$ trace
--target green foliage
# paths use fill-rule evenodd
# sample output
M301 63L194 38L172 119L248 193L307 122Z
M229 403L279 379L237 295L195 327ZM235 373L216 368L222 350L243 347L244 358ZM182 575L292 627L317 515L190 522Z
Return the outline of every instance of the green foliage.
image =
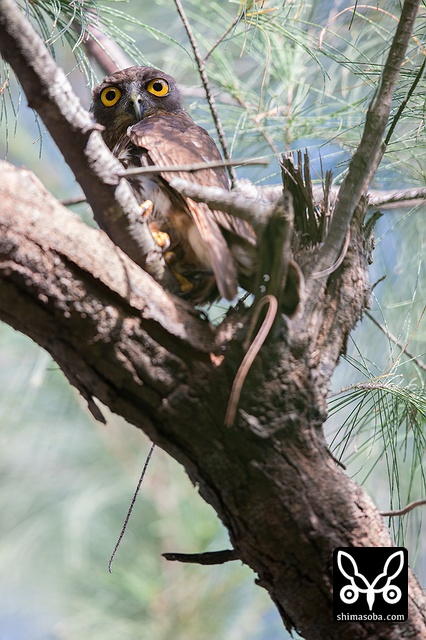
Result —
M377 85L396 25L399 10L391 2L384 8L360 6L358 10L348 7L331 17L336 10L325 4L262 2L201 3L197 0L189 0L185 3L203 57L207 55L206 66L209 77L219 90L220 113L228 130L235 156L250 153L262 154L304 147L308 138L311 144L321 144L325 159L330 152L329 143L334 142L347 151L353 151L360 140L365 112ZM424 78L412 96L398 125L388 150L389 155L384 165L403 173L405 180L424 185L425 148L424 119ZM395 97L394 114L409 90L424 59L424 52L421 48L422 24L419 19ZM217 39L226 34L223 40L211 51ZM235 26L227 33L234 19ZM235 103L230 104L230 95Z
M276 152L321 144L323 162L333 166L336 147L329 147L332 142L346 152L353 151L360 139L366 108L374 93L395 28L399 10L391 0L383 7L343 8L339 13L326 3L306 3L301 0L292 3L231 1L203 3L198 0L186 0L185 5L202 57L206 57L206 71L217 92L219 111L235 156L269 154L272 160ZM143 14L136 3L110 0L84 2L40 0L21 1L21 6L28 13L54 55L60 45L68 44L76 59L77 68L85 73L90 84L94 83L93 68L84 51L84 40L91 27L96 27L119 44L137 64L156 64L178 77L182 84L200 84L191 54L182 55L182 48L188 52L188 41L171 0L158 0L156 7L143 5ZM424 78L419 84L401 118L389 146L384 166L400 173L406 182L423 185L424 181L425 152L424 115ZM419 18L395 96L394 113L406 95L424 58L422 24ZM213 130L206 102L202 107L198 94L196 102L189 105L199 119ZM268 178L267 171L245 170L253 178ZM278 181L278 169L272 166L275 181ZM341 161L347 158L347 153L339 156ZM317 178L322 176L318 165Z
M347 354L335 373L335 391L330 398L330 416L327 432L332 452L347 465L349 474L369 490L374 500L382 510L399 509L412 501L426 497L425 457L426 447L426 388L425 361L426 329L425 316L426 282L424 261L418 256L423 254L422 232L424 220L424 209L413 209L404 215L400 211L387 212L377 224L375 261L371 270L371 280L377 283L386 273L386 280L377 284L373 294L371 314L381 326L381 329L367 317L350 338ZM414 550L421 539L422 508L407 515L390 519L396 540ZM424 560L425 547L419 547L420 563Z
M21 0L19 3L35 24L39 33L50 50L51 54L55 57L56 45L66 43L70 48L75 56L79 68L92 80L93 70L91 62L87 58L83 45L86 39L92 34L92 29L102 32L113 41L119 43L121 48L127 53L129 57L139 64L149 64L149 60L144 56L133 37L129 35L128 29L129 23L147 38L153 38L174 45L179 46L177 42L165 33L153 27L146 24L134 17L130 18L129 14L117 8L117 4L128 4L126 0L88 0L84 2L72 0Z

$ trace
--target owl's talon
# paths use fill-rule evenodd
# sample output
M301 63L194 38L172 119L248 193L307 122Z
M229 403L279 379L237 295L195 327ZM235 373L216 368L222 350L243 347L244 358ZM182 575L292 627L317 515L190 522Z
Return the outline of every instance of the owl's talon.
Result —
M142 216L148 218L151 216L153 209L153 202L150 200L146 200L138 206L140 206Z
M161 231L153 230L151 228L151 232L156 243L163 251L166 251L170 245L170 236L166 233Z
M175 269L171 266L176 260L176 253L173 251L167 251L164 255L164 259L170 270L178 282L180 287L181 293L185 295L189 293L193 290L194 286L191 282Z
M189 280L173 269L171 269L172 272L179 284L180 289L182 294L186 294L185 295L189 293L193 290L194 286Z
M164 256L164 259L167 265L171 265L176 259L176 255L174 251L167 251Z

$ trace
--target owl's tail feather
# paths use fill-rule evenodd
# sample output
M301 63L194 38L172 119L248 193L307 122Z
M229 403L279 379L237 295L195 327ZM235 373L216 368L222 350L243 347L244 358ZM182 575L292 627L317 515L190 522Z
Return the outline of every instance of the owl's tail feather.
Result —
M236 297L237 293L237 274L235 261L219 226L214 219L211 211L204 203L196 203L188 198L186 202L191 214L204 246L200 247L194 246L192 248L197 255L207 254L209 259L210 265L215 277L216 283L220 296L230 301Z

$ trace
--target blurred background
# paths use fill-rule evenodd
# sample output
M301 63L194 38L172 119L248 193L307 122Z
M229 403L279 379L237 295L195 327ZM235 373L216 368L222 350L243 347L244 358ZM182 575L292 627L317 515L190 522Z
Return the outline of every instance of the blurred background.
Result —
M51 357L27 338L0 323L0 640L271 640L288 637L268 594L254 584L256 575L237 561L213 568L166 562L160 555L168 551L199 552L229 547L227 534L212 508L204 503L180 466L160 449L155 450L126 533L109 575L108 564L150 446L144 434L104 409L108 425L96 424ZM233 24L205 63L233 157L268 156L269 166L238 169L238 175L262 184L280 183L277 153L309 148L316 182L320 185L326 169L333 169L335 184L342 180L350 155L359 141L366 109L376 86L399 12L398 2L380 2L381 6L355 9L350 3L327 0L311 8L302 0L289 3L185 0L184 4L203 57ZM426 298L424 252L426 207L417 206L387 210L378 222L371 278L374 288L371 312L380 327L367 317L355 329L333 379L327 435L334 454L346 462L348 473L365 486L380 509L397 508L425 495L425 323L422 315ZM98 20L138 64L152 64L175 76L182 87L189 113L216 138L189 43L173 0L81 3L45 1L20 4L56 55L85 107L90 106L90 88L102 78L102 71L85 58L76 34L68 30L75 20ZM60 200L80 195L79 187L7 68L2 68L2 81L9 80L1 106L0 157L31 169ZM373 188L392 191L425 186L424 77L400 120ZM422 508L389 521L396 543L408 547L410 560L423 586L426 582L426 549ZM425 50L424 36L418 28L410 46L395 99L394 115L414 80ZM92 225L90 211L84 203L72 209ZM412 355L405 354L383 331L389 331Z

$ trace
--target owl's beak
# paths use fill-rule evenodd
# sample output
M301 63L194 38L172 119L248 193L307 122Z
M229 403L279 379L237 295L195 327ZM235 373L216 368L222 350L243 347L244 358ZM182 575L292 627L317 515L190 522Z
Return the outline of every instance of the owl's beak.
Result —
M142 120L145 114L146 109L146 105L142 97L138 94L132 94L130 98L129 111L135 116L137 121Z

